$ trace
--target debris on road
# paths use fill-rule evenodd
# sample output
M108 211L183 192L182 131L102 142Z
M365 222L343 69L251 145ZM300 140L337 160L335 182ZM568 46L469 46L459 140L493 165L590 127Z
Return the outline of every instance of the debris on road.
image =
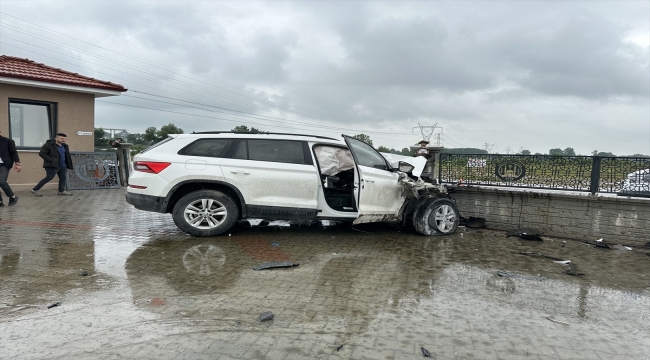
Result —
M547 278L542 276L528 276L510 272L502 271L497 271L497 275L502 277L517 278L528 279L526 280L542 281L547 280Z
M577 265L573 263L567 263L568 267L565 271L566 274L574 276L582 276L585 274L583 273L578 272L577 267Z
M272 241L271 246L275 246L275 247L279 246L279 243L275 242L273 242Z
M259 318L259 321L263 322L272 320L274 317L273 313L270 311L260 314Z
M61 302L57 302L48 306L46 307L49 309L56 307L61 305Z
M565 261L565 260L552 256L535 252L518 252L518 254L526 255L531 256L541 257L548 258L555 261Z
M473 216L468 217L470 218L465 218L461 216L460 220L459 225L464 226L471 228L481 228L485 227L486 218L471 217Z
M631 247L625 246L618 244L619 245L614 245L613 247L618 250L627 250L631 251L632 249Z
M350 229L363 233L370 234L370 232L364 231L354 228L350 228Z
M506 236L510 237L511 236L516 236L518 237L526 240L543 241L538 230L530 228L521 228L513 230L512 230L506 233Z
M290 261L286 261L282 262L272 261L273 262L268 262L257 266L252 269L257 271L265 269L274 268L281 268L298 266L300 264L295 262Z
M565 260L552 256L535 252L519 252L518 254L533 256L538 257L542 257L550 259L557 263L564 265L569 267L565 271L566 274L574 276L581 276L585 274L577 272L577 266L569 260Z
M421 347L422 355L425 357L432 358L432 354L426 349L427 348Z
M83 270L81 274L79 275L82 276L88 276L89 273L87 272L89 271Z
M607 249L611 249L611 248L608 244L600 242L599 242L595 244L595 247L598 248Z
M568 323L557 320L554 319L548 316L545 318L548 319L548 320L559 324L566 325L571 325Z
M336 348L337 352L341 350L344 346L346 344L342 344L340 345Z

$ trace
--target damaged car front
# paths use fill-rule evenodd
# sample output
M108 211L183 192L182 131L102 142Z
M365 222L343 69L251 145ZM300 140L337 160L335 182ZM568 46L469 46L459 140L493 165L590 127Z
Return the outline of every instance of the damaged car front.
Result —
M355 165L354 183L355 187L355 196L358 206L358 216L355 223L386 221L398 221L405 225L412 225L418 233L425 235L444 235L453 233L457 230L460 218L459 212L454 200L449 195L444 186L425 181L421 176L427 161L424 157L408 157L391 154L384 154L380 153L370 145L352 137L343 136L354 159Z

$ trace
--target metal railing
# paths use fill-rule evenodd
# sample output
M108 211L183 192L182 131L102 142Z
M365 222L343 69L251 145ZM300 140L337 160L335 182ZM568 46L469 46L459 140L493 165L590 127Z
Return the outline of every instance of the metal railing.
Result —
M650 158L582 156L518 155L475 154L440 154L439 183L459 183L475 185L528 188L590 192L594 194L598 192L613 193L630 196L650 196Z

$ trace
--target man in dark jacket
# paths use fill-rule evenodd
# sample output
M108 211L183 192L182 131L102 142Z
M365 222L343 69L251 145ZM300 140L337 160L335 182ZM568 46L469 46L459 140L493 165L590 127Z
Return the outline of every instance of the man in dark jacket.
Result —
M62 133L57 133L54 140L47 140L39 152L39 156L44 159L44 167L46 171L46 177L41 180L30 192L37 196L42 196L40 190L45 184L53 179L56 174L59 178L58 191L58 195L72 195L72 193L66 191L67 169L73 170L73 165L68 146L66 143L67 135Z
M16 148L14 139L7 138L2 136L0 130L0 188L9 199L8 205L11 206L16 205L18 198L13 192L7 181L9 173L12 167L13 167L16 172L21 172L21 166L18 154ZM0 206L4 206L3 200L0 193Z

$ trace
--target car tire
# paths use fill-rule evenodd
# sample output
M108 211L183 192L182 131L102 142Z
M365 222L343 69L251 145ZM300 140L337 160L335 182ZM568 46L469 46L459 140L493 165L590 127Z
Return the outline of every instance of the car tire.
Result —
M219 235L231 229L239 218L239 213L237 205L231 197L219 191L211 190L200 190L188 194L182 197L175 205L172 213L174 222L179 229L193 236L197 236L202 237Z
M429 200L416 209L413 216L413 224L417 232L423 235L430 236L446 235L454 233L457 229L459 224L460 216L457 206L452 200L445 198L438 198Z

